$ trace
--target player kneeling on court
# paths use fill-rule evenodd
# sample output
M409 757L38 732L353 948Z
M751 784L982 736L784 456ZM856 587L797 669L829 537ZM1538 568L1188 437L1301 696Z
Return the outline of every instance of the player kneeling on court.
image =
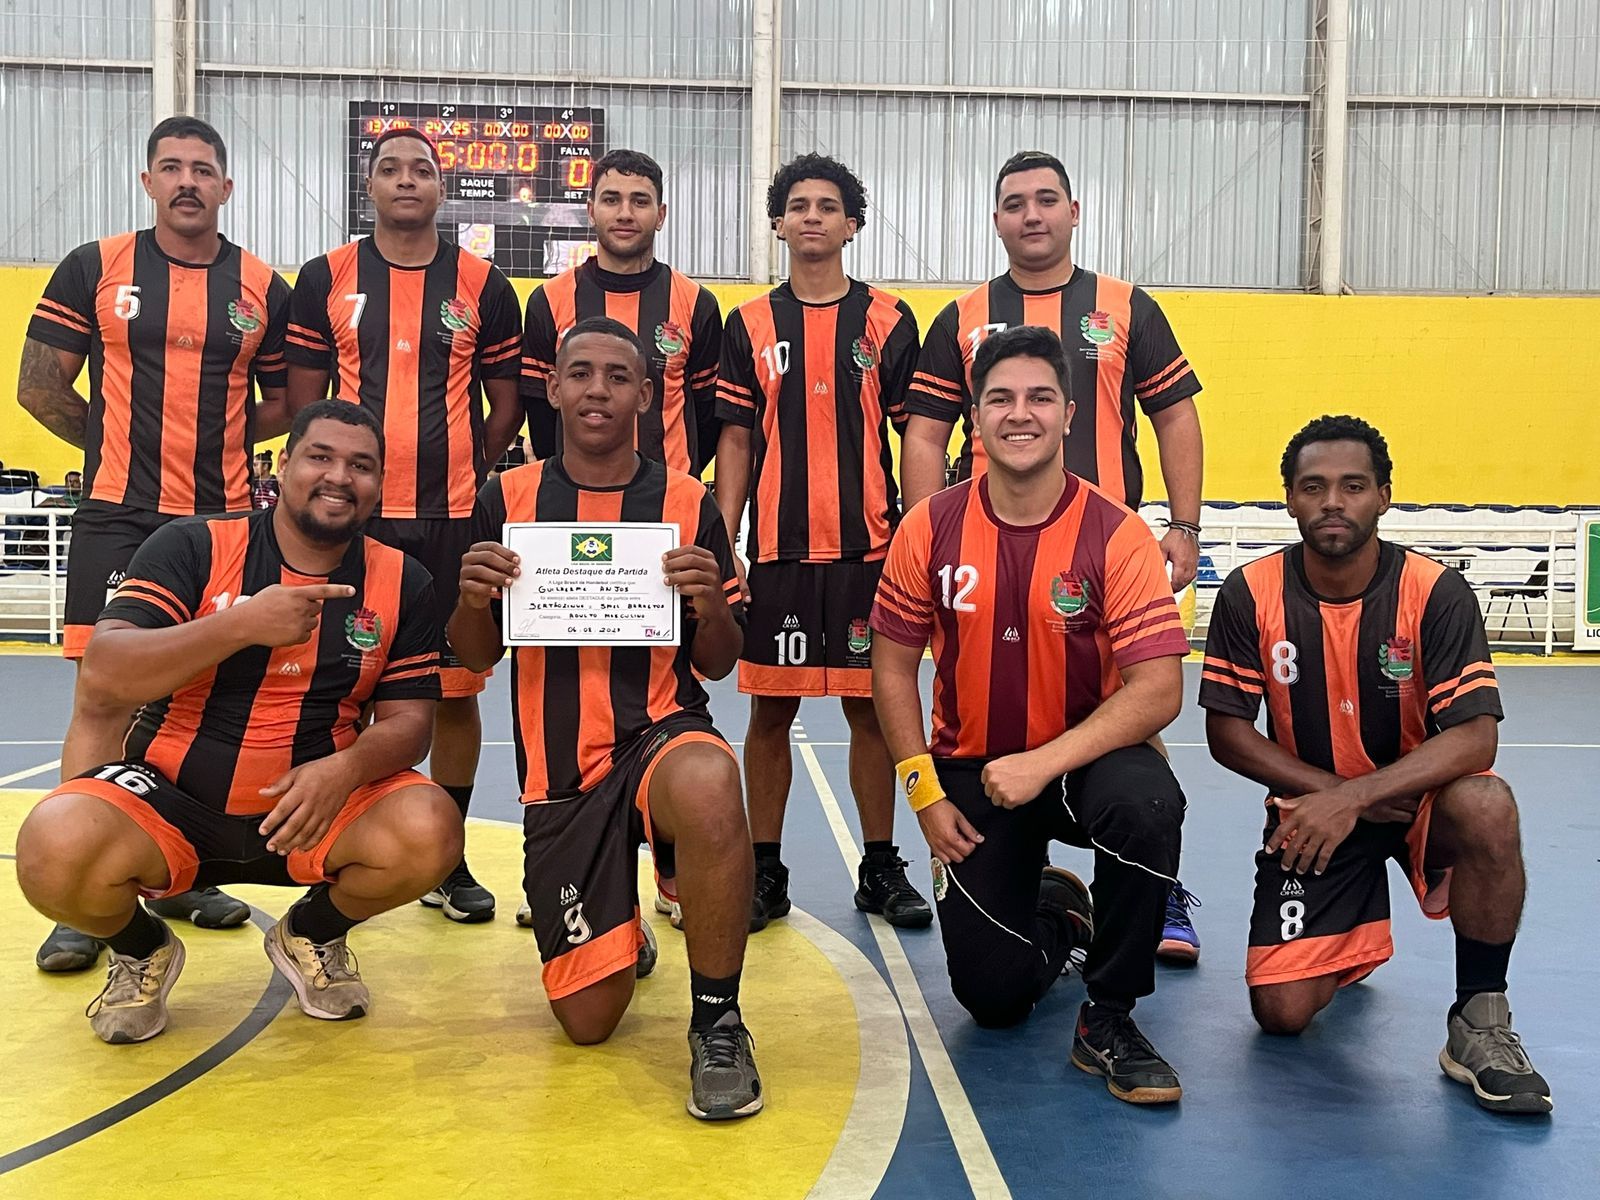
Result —
M449 625L449 640L469 668L486 671L503 654L501 594L521 570L519 557L502 544L506 522L579 522L601 531L632 522L675 523L683 543L662 558L665 583L679 593L681 644L674 646L517 646L513 658L513 718L524 805L525 888L544 966L543 983L556 1017L574 1043L599 1043L611 1035L631 1001L642 937L637 892L637 847L648 840L659 856L673 846L692 984L690 1113L705 1120L743 1117L760 1111L764 1098L737 1000L752 896L753 859L734 754L710 721L707 696L695 674L722 679L734 666L741 650L743 613L731 548L718 511L700 482L634 452L637 419L653 399L647 359L637 335L612 318L592 317L578 322L561 342L548 394L562 421L562 453L504 473L481 489L474 518L474 544L463 560L460 598Z
M1451 919L1455 930L1456 1000L1447 1013L1447 1042L1438 1059L1446 1075L1472 1087L1481 1106L1504 1112L1547 1113L1552 1109L1549 1085L1533 1068L1510 1024L1506 974L1526 892L1517 807L1509 787L1492 773L1503 712L1480 610L1470 586L1457 571L1374 536L1390 503L1392 465L1385 439L1366 421L1342 415L1314 420L1292 438L1280 463L1288 507L1303 541L1233 571L1221 588L1211 617L1200 693L1210 749L1217 762L1270 789L1263 849L1258 854L1246 978L1255 1019L1268 1033L1299 1034L1342 986L1366 977L1393 955L1386 864L1393 857L1405 870L1426 916ZM1254 727L1264 695L1269 715L1265 737Z
M1123 505L1062 467L1061 447L1073 414L1064 347L1050 330L1022 325L988 337L976 353L972 375L977 431L987 449L989 472L914 505L891 545L872 614L874 702L902 784L934 856L935 895L953 993L981 1025L998 1028L1022 1021L1064 970L1073 949L1087 947L1083 973L1089 999L1080 1010L1071 1059L1080 1070L1105 1076L1112 1095L1135 1104L1178 1100L1180 1081L1131 1019L1135 1000L1154 991L1154 956L1178 862L1185 800L1164 756L1150 742L1181 708L1181 662L1188 649L1158 544L1146 525ZM1051 839L1095 849L1094 899L1072 873L1042 864ZM935 674L932 746L925 737L918 686L919 663L931 635Z
M409 768L426 755L439 693L437 630L428 575L414 560L359 534L383 484L381 430L368 409L326 400L302 409L290 434L277 508L239 516L183 519L160 528L140 548L89 640L77 690L78 703L143 705L124 745L124 757L63 784L34 807L17 836L17 870L23 893L40 913L106 942L112 951L107 985L90 1009L92 1028L107 1043L139 1042L159 1034L167 1023L167 996L184 965L184 944L138 901L218 884L316 885L265 934L266 952L309 1016L331 1020L361 1017L371 1003L345 937L361 921L418 898L458 861L463 840L460 813L445 792ZM356 735L368 703L374 720Z

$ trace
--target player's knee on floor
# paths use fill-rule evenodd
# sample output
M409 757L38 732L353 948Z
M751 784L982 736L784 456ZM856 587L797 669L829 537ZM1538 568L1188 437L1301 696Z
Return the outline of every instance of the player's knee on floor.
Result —
M1260 1028L1267 1033L1282 1036L1296 1036L1305 1030L1331 997L1316 979L1292 983L1252 987L1249 991L1252 1014Z
M631 963L626 969L615 972L578 991L551 1002L552 1010L568 1039L576 1045L594 1045L608 1040L627 1011L634 991L635 970Z
M1017 952L1013 953L1008 946L964 962L952 961L949 966L952 993L977 1024L984 1028L1006 1028L1020 1023L1029 1016L1037 1000L1038 988L1034 970L1039 956L1031 947L1017 942Z

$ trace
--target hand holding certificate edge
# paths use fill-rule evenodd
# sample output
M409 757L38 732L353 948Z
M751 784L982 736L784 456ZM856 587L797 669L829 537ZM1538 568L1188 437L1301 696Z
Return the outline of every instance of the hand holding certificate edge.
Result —
M498 542L484 541L473 544L463 557L459 585L461 602L472 608L487 609L493 600L502 599L505 588L521 574L520 557Z
M714 555L707 549L693 544L674 548L661 558L667 584L691 602L695 617L702 620L713 619L720 612L726 612L728 607L720 568Z

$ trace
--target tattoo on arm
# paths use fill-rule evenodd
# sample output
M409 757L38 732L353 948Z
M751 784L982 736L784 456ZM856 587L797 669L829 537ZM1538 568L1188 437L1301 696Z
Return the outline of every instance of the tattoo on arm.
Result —
M77 392L63 370L56 349L31 338L25 339L19 368L18 399L19 405L59 438L80 449L85 446L89 405Z

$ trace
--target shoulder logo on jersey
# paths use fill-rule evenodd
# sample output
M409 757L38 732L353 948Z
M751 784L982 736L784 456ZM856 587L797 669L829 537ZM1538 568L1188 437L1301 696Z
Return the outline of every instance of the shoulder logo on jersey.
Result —
M571 536L571 562L591 562L595 563L612 561L612 538L610 534L590 533L576 533Z
M1379 646L1378 653L1379 664L1384 674L1389 678L1397 682L1408 680L1412 677L1414 667L1413 658L1413 644L1410 638L1397 634Z
M364 652L369 652L377 648L381 641L382 631L381 619L375 611L363 606L358 608L345 618L345 632L348 643L353 647Z
M1050 600L1053 608L1063 616L1073 616L1083 611L1090 602L1090 585L1087 579L1073 579L1068 570L1062 570L1051 582Z
M863 370L869 370L877 366L879 354L878 347L869 335L864 334L854 340L851 347L852 357L856 365Z
M230 323L242 333L253 333L262 325L262 313L249 299L240 298L229 302L227 307Z
M1110 314L1102 310L1093 310L1080 319L1080 332L1085 340L1099 346L1108 344L1115 339L1115 321Z
M847 634L847 644L851 654L866 654L872 645L872 633L867 620L858 617L849 623Z
M654 331L654 339L656 347L661 354L669 357L683 351L687 344L687 338L681 326L670 319L657 325Z
M443 301L440 306L440 318L445 327L454 333L464 331L471 327L474 315L473 310L469 304L456 296Z

